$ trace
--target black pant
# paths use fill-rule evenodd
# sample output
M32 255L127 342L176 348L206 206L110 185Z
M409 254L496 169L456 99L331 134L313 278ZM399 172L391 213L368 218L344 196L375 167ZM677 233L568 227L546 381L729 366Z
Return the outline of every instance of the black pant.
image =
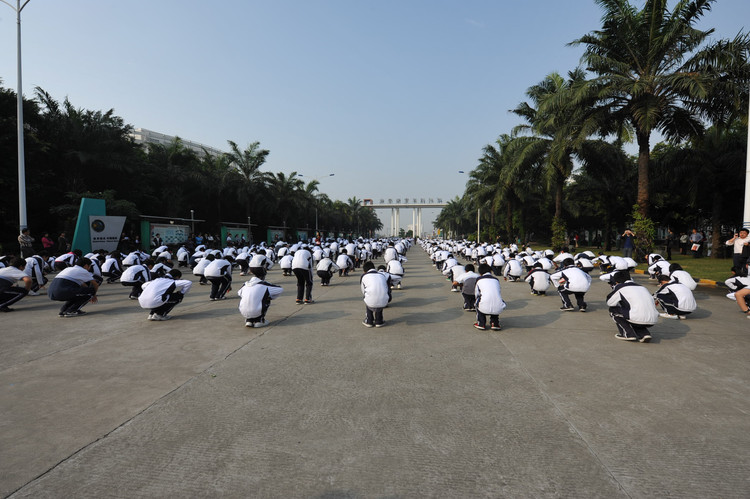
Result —
M383 314L383 308L371 308L366 305L366 322L369 324L380 325L384 323Z
M183 300L185 294L178 292L174 292L167 297L167 301L159 307L151 309L150 313L159 315L164 316L168 314L175 306Z
M217 277L210 277L206 278L211 282L212 287L210 295L210 298L215 299L219 299L223 298L226 294L231 285L232 280L230 276L221 276Z
M487 314L485 314L477 310L477 324L481 327L486 327ZM490 325L493 327L499 327L499 315L489 315L490 319Z
M294 268L293 271L297 279L297 300L299 301L303 299L303 294L305 300L312 300L312 295L311 297L313 283L311 270L306 269Z
M79 311L96 293L95 287L82 286L72 281L62 278L57 278L52 281L48 290L48 294L49 298L55 301L65 301L60 310L60 314L62 314Z
M321 284L327 285L330 284L331 279L334 272L328 271L319 270L318 269L317 274L321 279Z
M617 312L610 311L610 315L617 326L618 330L621 335L629 338L634 337L639 340L643 338L648 332L649 325L634 324L630 322Z
M474 309L475 305L475 295L471 295L463 293L462 294L464 300L464 304L463 308L466 310Z
M584 300L585 292L573 292L568 290L561 286L557 288L563 304L566 308L573 308L573 306L570 297L571 293L575 296L577 304L581 309L586 309L587 305Z
M143 281L130 281L124 282L120 281L123 286L129 286L133 288L130 293L129 298L138 298L142 292L142 287Z
M24 288L12 285L13 283L5 279L0 279L0 308L8 307L20 300L28 294L28 290L24 287Z

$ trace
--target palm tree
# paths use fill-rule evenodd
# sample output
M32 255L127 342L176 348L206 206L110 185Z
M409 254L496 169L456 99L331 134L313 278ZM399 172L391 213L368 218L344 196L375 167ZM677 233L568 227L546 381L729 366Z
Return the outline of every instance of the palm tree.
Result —
M303 203L304 197L304 183L302 179L297 176L297 172L291 172L288 176L281 172L274 174L270 173L263 174L264 180L268 190L269 198L269 202L273 203L274 211L278 216L278 221L286 224L286 222L293 222L295 227L299 226L299 220L289 218L296 213Z
M525 119L526 123L515 127L513 133L517 140L518 153L515 165L516 170L543 176L554 193L554 218L562 220L563 188L573 169L574 148L591 132L586 126L586 107L581 103L571 104L570 95L586 82L583 70L577 69L568 73L569 80L554 72L546 76L544 80L528 89L527 95L533 103L524 102L511 111ZM517 135L523 132L531 132L530 136Z
M571 45L586 45L582 59L595 76L578 96L577 103L592 97L599 103L598 111L633 126L638 146L638 170L637 203L642 214L647 216L650 207L649 184L650 141L653 130L659 130L666 138L675 140L693 135L699 135L703 128L699 115L706 110L705 103L718 94L715 90L717 74L732 74L732 68L740 64L736 56L743 53L747 59L748 36L737 37L734 47L731 42L721 42L708 47L703 46L714 29L700 30L693 27L711 7L715 0L678 0L670 12L666 0L646 0L640 10L630 4L629 0L595 0L604 10L601 28L573 41Z

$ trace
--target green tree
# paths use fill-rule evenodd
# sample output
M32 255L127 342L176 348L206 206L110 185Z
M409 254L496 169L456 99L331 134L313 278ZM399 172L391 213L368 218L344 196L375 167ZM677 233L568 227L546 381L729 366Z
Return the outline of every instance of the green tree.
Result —
M638 147L638 169L637 202L643 215L647 215L650 207L649 167L650 163L650 138L654 130L673 140L700 134L703 127L700 118L712 98L718 98L717 79L719 75L735 75L734 68L743 61L735 56L743 53L747 59L748 37L740 36L732 42L721 41L707 47L706 42L714 30L700 30L694 27L716 0L678 0L670 11L665 0L646 0L640 10L626 0L595 0L604 10L601 28L573 41L571 45L585 45L585 51L582 59L594 76L573 102L578 104L594 97L598 104L598 113L633 127ZM733 87L737 81L728 81L723 85Z

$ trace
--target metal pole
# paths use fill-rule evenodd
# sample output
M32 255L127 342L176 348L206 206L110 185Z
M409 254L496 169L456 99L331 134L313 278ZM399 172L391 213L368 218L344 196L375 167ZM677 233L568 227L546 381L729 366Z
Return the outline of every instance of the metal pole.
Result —
M750 99L749 97L748 118L748 128L747 145L746 168L745 188L744 209L742 224L743 227L750 227ZM717 228L713 229L717 231Z
M18 167L19 205L19 224L20 228L19 233L24 230L27 226L26 193L25 170L24 143L23 106L21 41L21 12L30 0L25 0L21 6L21 0L17 0L15 7L6 0L1 0L17 12L17 105Z
M194 221L195 217L194 216L194 211L195 210L191 209L191 231L195 236Z

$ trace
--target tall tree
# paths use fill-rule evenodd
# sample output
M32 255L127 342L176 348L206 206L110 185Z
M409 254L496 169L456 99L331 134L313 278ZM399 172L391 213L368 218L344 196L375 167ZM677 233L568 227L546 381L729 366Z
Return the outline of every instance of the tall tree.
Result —
M585 139L590 130L585 126L588 110L583 102L572 103L570 96L586 82L583 70L577 69L568 73L567 80L557 73L550 73L539 83L529 88L526 92L532 103L523 102L512 111L527 122L514 128L514 135L529 132L530 136L519 136L517 145L520 149L517 156L516 169L528 171L539 170L543 175L553 193L555 210L554 217L560 221L563 213L563 188L573 169L573 157L575 146Z
M599 110L618 120L632 124L638 146L638 171L637 202L643 215L647 215L650 207L649 173L651 136L653 131L659 131L669 139L676 140L701 133L703 126L699 118L706 108L696 105L716 95L712 90L717 73L724 73L738 62L730 54L747 53L747 37L742 36L735 40L741 47L731 47L731 41L705 46L714 29L700 30L694 26L710 9L715 0L678 0L670 11L667 0L646 0L640 10L626 0L595 0L604 10L601 28L573 41L571 45L585 45L585 51L582 59L595 76L579 96L580 100L594 97L599 104Z

